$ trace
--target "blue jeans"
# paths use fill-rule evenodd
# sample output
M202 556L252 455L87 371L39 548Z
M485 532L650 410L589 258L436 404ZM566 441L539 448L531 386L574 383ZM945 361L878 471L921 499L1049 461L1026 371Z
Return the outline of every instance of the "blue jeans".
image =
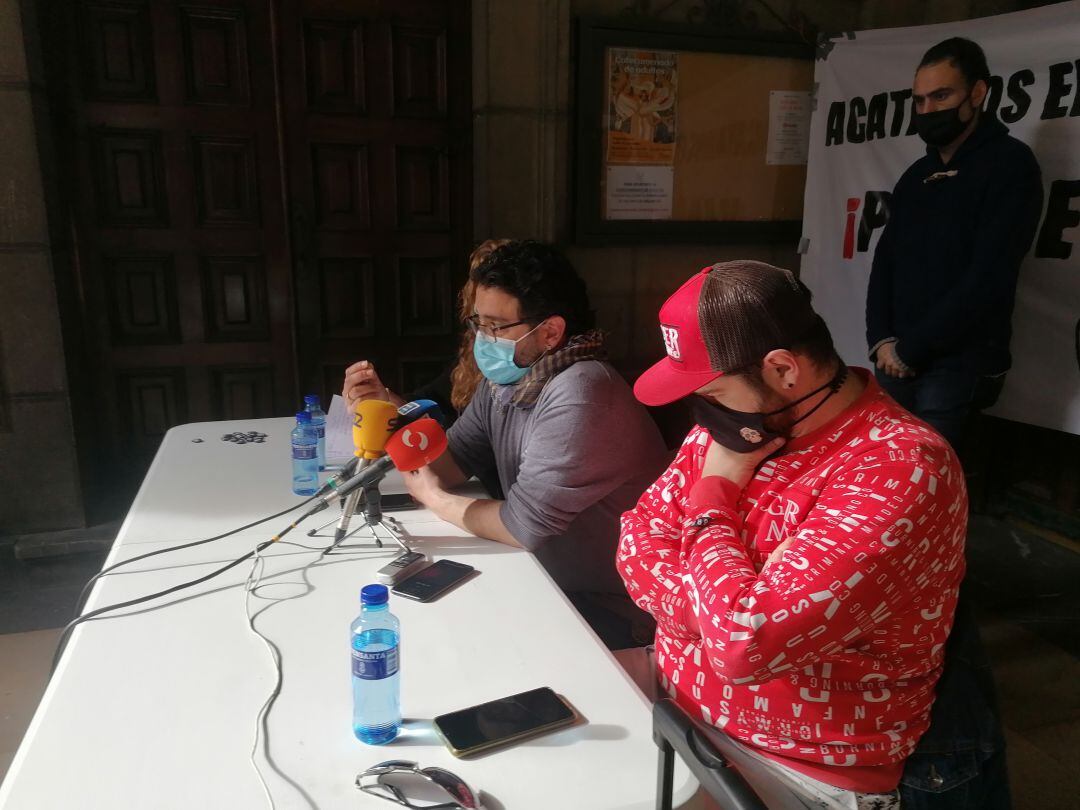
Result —
M1010 810L1011 800L1005 754L1005 741L997 713L996 694L989 662L984 652L973 612L962 585L953 628L947 642L943 675L937 684L929 728L905 763L900 789L902 810Z
M997 400L1004 383L1005 376L984 376L966 368L943 364L933 364L913 377L902 379L889 376L879 369L875 371L877 380L884 390L903 407L934 427L959 452L971 413L991 406Z

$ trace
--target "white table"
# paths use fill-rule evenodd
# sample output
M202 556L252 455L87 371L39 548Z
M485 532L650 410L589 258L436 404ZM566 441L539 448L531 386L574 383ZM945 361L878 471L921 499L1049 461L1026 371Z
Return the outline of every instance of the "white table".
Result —
M373 748L356 741L351 730L349 623L359 611L359 590L399 550L390 546L328 556L283 544L267 550L263 586L252 605L257 627L281 650L284 686L267 719L268 732L256 756L277 808L393 807L354 788L356 773L384 759L401 758L449 768L482 792L488 810L535 808L648 808L653 806L657 756L647 702L530 554L470 536L423 510L397 513L417 550L475 565L481 574L431 605L390 598L402 625L402 705L407 724L396 742ZM258 712L277 678L269 653L247 627L243 584L252 566L248 562L203 585L77 628L0 789L2 810L269 808L249 759ZM114 544L107 564L180 542L217 534L300 502L290 491L289 419L186 424L169 431ZM455 760L433 735L429 719L438 714L540 686L550 686L570 701L589 722L472 760ZM99 580L86 609L130 599L197 577L247 552L290 522L280 518L224 540L143 561ZM219 438L240 429L269 433L265 444L234 445ZM333 515L328 509L284 538L313 546L321 542L304 533ZM682 767L676 774L676 804L689 800L697 785ZM383 492L402 491L401 480L385 480Z

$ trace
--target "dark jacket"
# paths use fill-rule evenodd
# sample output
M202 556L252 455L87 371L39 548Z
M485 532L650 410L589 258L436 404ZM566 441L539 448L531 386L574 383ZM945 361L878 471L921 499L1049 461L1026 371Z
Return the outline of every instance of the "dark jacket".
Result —
M872 354L879 342L896 337L900 360L918 371L935 363L975 369L980 374L999 374L1010 369L1011 318L1020 263L1031 246L1042 211L1043 190L1039 166L1029 146L1012 137L997 119L986 115L946 166L935 147L911 166L898 181L889 204L889 220L877 246L870 276L866 313L868 345Z

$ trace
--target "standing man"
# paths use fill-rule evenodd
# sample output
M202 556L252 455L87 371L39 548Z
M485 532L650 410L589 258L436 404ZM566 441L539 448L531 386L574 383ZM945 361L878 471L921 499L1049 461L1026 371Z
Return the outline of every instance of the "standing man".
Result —
M1010 365L1011 322L1019 265L1032 243L1042 209L1042 185L1039 167L1030 148L1009 135L1006 127L983 109L990 75L983 49L968 39L952 38L935 45L924 55L913 80L917 132L927 144L926 155L915 162L898 181L889 204L889 220L876 249L869 284L866 317L870 359L876 363L878 381L896 401L935 427L955 448L960 443L969 414L995 403Z

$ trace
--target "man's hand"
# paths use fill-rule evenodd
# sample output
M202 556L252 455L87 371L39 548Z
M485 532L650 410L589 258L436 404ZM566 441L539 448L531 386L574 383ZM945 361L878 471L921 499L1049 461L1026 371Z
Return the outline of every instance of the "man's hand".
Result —
M910 368L906 366L896 353L896 340L878 346L876 353L876 366L890 376L903 379L914 376Z
M439 506L447 493L441 486L437 477L427 465L415 471L403 473L403 478L409 492L414 499L440 516L446 518L440 512Z
M737 453L724 447L714 440L707 450L701 477L720 476L733 482L741 489L745 488L762 462L784 444L784 438L777 438L757 450L747 453Z
M390 401L399 407L404 404L404 400L391 392L382 382L370 361L363 360L353 364L346 369L342 395L350 412L355 412L357 403L364 400L373 399Z
M783 555L795 542L797 538L792 536L780 543L769 555L761 569L762 574L768 568L773 565L782 562Z

